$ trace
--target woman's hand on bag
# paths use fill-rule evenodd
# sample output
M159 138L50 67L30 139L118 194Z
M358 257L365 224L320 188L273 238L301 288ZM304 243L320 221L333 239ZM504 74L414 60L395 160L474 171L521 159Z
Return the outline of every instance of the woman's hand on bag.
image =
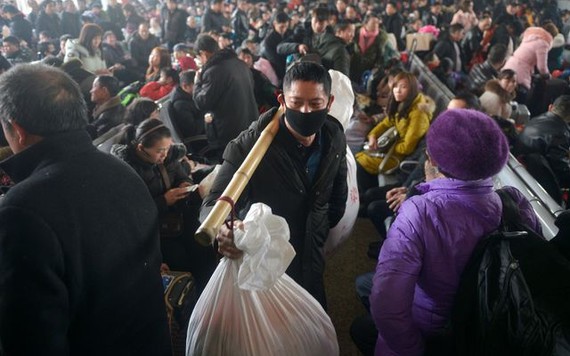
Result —
M389 205L389 207L392 211L397 212L397 211L403 202L406 198L407 188L403 187L397 187L390 190L386 193L386 200Z
M183 187L181 188L173 188L167 191L164 195L164 197L168 206L172 206L173 205L178 201L185 198L188 194L187 189Z
M378 149L378 147L377 138L376 138L373 136L369 136L368 138L368 142L369 150L373 151Z
M235 245L233 231L229 229L226 225L222 225L222 226L215 239L218 241L218 252L228 258L233 259L237 259L243 256L243 251L239 250ZM243 222L237 220L233 222L235 227L243 230Z

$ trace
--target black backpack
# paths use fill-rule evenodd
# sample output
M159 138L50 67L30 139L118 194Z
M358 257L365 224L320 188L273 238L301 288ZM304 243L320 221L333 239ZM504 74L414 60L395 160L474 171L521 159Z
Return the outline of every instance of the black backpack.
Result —
M534 356L549 355L570 355L570 262L559 252L555 246L521 222L519 211L514 201L505 190L498 191L503 203L503 217L500 229L482 240L476 248L462 276L451 318L452 324L453 346L456 355L530 355Z

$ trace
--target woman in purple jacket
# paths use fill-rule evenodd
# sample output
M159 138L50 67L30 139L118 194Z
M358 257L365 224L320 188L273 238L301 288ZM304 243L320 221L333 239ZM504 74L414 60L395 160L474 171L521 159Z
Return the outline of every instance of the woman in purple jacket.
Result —
M389 231L379 256L370 297L371 313L378 330L375 355L423 355L426 339L440 335L448 322L461 274L479 240L499 227L502 205L499 196L494 192L492 176L499 172L506 163L509 151L507 140L496 123L484 114L473 110L457 109L446 111L435 120L427 135L426 183L416 186L422 194L408 199L400 207L398 216ZM540 225L529 203L517 189L509 188L509 192L520 207L523 218L529 226L540 232Z

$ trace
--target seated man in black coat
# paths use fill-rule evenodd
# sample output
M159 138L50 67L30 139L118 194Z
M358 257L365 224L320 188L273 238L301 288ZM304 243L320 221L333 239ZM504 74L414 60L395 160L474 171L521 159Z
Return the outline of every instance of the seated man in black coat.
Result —
M517 154L527 155L530 154L539 154L545 158L555 176L560 188L570 188L570 95L560 95L549 108L549 111L541 115L530 120L527 124L523 132L519 135L519 141L515 148ZM530 172L540 183L542 179L547 179L543 175L549 169L542 169L539 176L535 176L534 172ZM553 198L560 202L561 194L557 194Z
M48 66L23 64L0 76L0 118L3 131L15 156L1 162L0 167L16 183L0 201L0 338L0 349L3 355L171 355L160 271L161 258L158 231L158 213L146 186L134 171L121 162L97 150L85 130L87 123L87 110L79 88L65 72Z
M203 116L197 108L192 97L196 72L191 70L180 73L180 80L179 85L171 92L170 96L173 116L171 118L180 132L179 133L183 138L187 138L204 133L204 121Z
M121 103L118 93L120 89L118 79L112 76L105 75L101 75L94 80L91 92L91 101L96 105L92 114L92 120L89 126L89 131L93 139L102 135L112 128L122 123L125 110Z

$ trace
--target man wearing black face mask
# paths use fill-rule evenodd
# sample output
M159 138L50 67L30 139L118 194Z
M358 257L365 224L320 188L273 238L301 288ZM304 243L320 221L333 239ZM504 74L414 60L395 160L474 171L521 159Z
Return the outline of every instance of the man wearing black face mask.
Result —
M301 62L290 68L285 75L283 83L284 93L277 98L285 110L285 115L281 117L279 131L235 207L238 218L243 219L252 203L261 202L271 207L274 214L284 217L288 222L291 233L290 241L297 253L287 270L287 274L300 284L326 308L326 300L323 282L324 262L323 248L330 227L335 226L343 215L347 195L346 172L346 143L341 124L327 113L334 99L331 93L331 78L325 68L313 62ZM209 195L204 201L200 215L203 220L219 197L277 110L275 107L263 115L236 139L228 144L223 156L224 161ZM238 258L242 255L233 242L233 234L224 226L217 237L220 252L229 258Z

